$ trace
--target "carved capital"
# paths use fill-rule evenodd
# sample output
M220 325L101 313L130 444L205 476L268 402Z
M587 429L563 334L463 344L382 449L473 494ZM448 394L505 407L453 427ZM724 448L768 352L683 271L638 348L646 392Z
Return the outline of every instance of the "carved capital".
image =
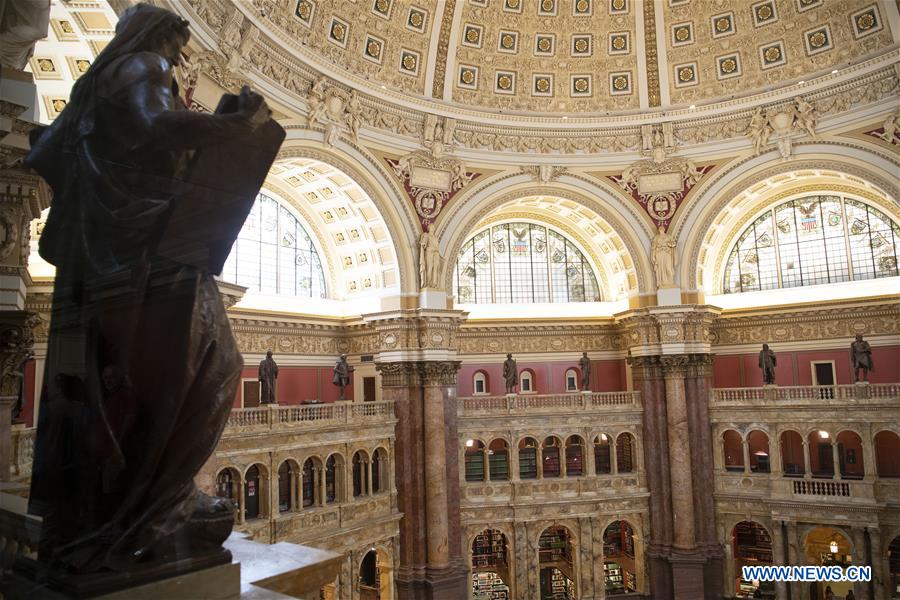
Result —
M422 373L419 368L419 364L414 362L391 362L389 363L375 363L375 369L382 375L382 387L417 387L422 385Z
M690 377L706 377L712 374L713 354L690 354L689 358L687 374Z
M36 314L25 311L2 311L0 315L0 396L18 396L22 365L33 356L34 330L40 319Z
M429 361L421 363L423 378L423 384L426 386L455 386L457 382L457 373L461 365L461 361Z
M680 354L674 355L664 355L659 358L665 378L680 377L684 377L687 373L688 366L690 362L690 355Z
M660 357L656 355L642 356L629 356L626 359L628 364L632 367L632 374L637 379L654 379L663 376L663 369L660 361Z

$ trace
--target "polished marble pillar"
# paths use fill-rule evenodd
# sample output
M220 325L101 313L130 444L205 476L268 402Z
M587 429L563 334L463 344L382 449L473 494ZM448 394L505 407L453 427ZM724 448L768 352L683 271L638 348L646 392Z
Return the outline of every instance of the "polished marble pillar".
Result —
M459 365L458 361L410 361L375 364L382 377L382 398L394 401L396 417L395 473L398 495L398 507L401 513L399 565L395 576L399 600L456 600L467 597L465 560L460 539L459 508L459 464L457 448L456 404L456 375Z

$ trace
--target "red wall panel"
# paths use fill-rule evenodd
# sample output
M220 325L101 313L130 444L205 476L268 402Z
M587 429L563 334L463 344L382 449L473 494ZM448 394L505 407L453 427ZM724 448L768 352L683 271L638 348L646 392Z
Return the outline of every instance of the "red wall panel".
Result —
M534 373L536 392L541 394L566 392L565 372L569 369L574 369L579 372L577 361L554 361L540 362L517 358L517 366L520 373L527 368ZM463 396L471 396L474 392L473 376L478 371L485 373L488 381L487 391L491 395L505 395L505 384L502 375L502 363L491 363L473 362L463 364L458 374L458 395ZM626 390L625 361L620 359L592 361L591 376L591 387L593 391L621 391Z
M835 348L810 351L779 351L776 343L770 346L777 356L776 377L776 384L784 386L813 385L811 363L821 361L834 361L836 381L839 385L853 383L848 341L846 348ZM713 386L721 388L728 387L754 387L763 385L762 373L758 366L758 351L752 353L736 355L715 356L713 367ZM889 383L897 381L900 374L900 346L873 347L873 359L876 369L869 373L869 381L873 383Z
M340 393L339 387L333 385L333 371L331 367L308 366L280 366L277 382L277 397L279 405L296 405L311 400L320 400L324 402L333 402L339 399ZM247 367L242 370L241 378L255 380L258 376L258 367ZM239 386L233 406L241 407L242 391ZM345 395L347 399L353 399L353 387L352 383L346 389Z

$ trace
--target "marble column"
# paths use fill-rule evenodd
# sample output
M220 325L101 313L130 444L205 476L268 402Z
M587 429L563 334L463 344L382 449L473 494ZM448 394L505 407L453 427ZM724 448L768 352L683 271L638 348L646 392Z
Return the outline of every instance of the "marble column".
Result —
M749 441L746 439L742 439L743 470L744 474L750 474L751 472L750 458L749 447Z
M773 521L771 528L772 532L773 556L773 565L785 565L789 564L786 553L785 537L781 521ZM776 600L788 600L787 589L787 584L784 582L775 582Z
M466 597L466 567L462 549L459 516L459 459L456 420L456 375L459 365L457 361L420 361L375 364L382 376L382 398L394 401L396 416L395 472L398 491L398 508L403 514L400 524L400 563L396 575L398 598L402 600L455 600Z
M696 546L691 457L689 438L688 415L684 376L688 357L681 355L676 356L663 356L661 360L664 368L666 393L667 427L669 446L669 459L668 466L671 484L671 500L674 530L673 541L675 549L682 552L691 552Z
M889 585L890 577L890 571L887 548L882 547L883 542L881 532L878 528L868 528L867 532L869 539L869 551L867 564L870 564L872 568L872 586L874 589L874 600L885 600L887 596L886 591Z
M839 450L837 441L836 437L831 440L833 467L833 478L836 480L841 480L842 476L840 470L840 461Z
M803 444L804 464L804 478L809 479L812 477L812 473L811 464L809 443L808 436L802 440Z
M651 536L647 541L646 553L648 569L649 593L655 597L664 598L670 597L673 583L671 568L667 560L672 544L672 522L668 464L669 458L666 419L665 389L661 364L658 356L629 357L635 389L640 392L643 406L642 428L645 441L644 463L649 493L650 525ZM610 438L611 454L615 457L615 440Z
M871 565L867 550L865 529L862 527L852 527L851 534L853 546L852 561L854 565ZM854 592L859 600L873 600L868 584L860 582L854 585Z

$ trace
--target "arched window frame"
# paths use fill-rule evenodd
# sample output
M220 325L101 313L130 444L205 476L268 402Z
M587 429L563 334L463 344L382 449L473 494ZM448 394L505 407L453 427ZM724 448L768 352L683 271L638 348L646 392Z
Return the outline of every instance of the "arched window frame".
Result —
M565 374L565 388L567 392L578 391L578 385L580 377L578 371L573 368L568 368Z
M540 303L583 302L602 301L597 268L588 257L588 253L568 235L547 224L528 221L510 221L491 225L477 232L462 245L456 263L454 275L454 294L460 303Z
M538 392L535 388L535 377L534 372L530 369L523 369L519 374L519 391L523 394L532 394Z
M488 379L486 374L482 371L476 371L473 376L473 395L489 395ZM481 384L479 392L479 383Z
M885 211L851 195L823 192L795 197L770 206L746 225L730 244L721 278L723 294L797 287L891 277L900 274L897 263L900 252L900 225ZM885 249L893 247L893 255L876 256L872 242ZM814 229L822 234L818 237L797 234L802 229L812 228L815 221ZM872 222L887 224L873 232ZM747 263L754 265L745 274L741 267ZM808 210L814 200L818 210ZM786 267L796 261L797 269ZM882 267L882 259L887 259L887 268ZM816 256L809 253L814 250L821 250ZM876 234L886 234L886 241ZM795 272L787 276L785 270ZM793 208L805 205L803 210Z
M309 224L288 204L269 192L263 191L258 194L256 201L226 261L222 274L223 280L238 284L258 293L288 297L328 298L327 280L321 250L318 246ZM275 211L275 229L270 235L265 229L263 211L274 205ZM297 262L303 255L310 273L300 273ZM304 288L299 283L303 277L308 277L310 282L308 294L297 292ZM258 220L258 234L251 233L254 218ZM294 238L294 246L284 243L288 235ZM286 262L292 249L294 255L290 262L293 272ZM282 228L282 219L286 219L291 231ZM274 278L274 283L262 279L268 274ZM242 253L250 253L251 258L245 262ZM290 293L285 288L291 282L294 290Z

